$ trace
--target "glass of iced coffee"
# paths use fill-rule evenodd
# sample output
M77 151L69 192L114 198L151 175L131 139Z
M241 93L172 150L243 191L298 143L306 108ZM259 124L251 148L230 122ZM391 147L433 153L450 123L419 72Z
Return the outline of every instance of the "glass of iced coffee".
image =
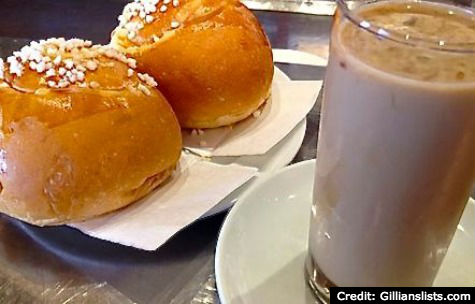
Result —
M453 235L470 193L475 177L475 16L472 9L444 1L351 1L351 8L344 0L337 0L338 6L332 29L329 62L326 75L319 137L308 255L306 267L307 279L318 296L325 301L328 297L328 286L431 286Z

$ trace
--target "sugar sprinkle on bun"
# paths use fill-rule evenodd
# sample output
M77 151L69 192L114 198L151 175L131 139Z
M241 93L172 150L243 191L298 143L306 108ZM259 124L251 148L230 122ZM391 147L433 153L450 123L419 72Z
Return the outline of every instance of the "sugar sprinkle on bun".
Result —
M119 25L112 34L111 45L116 48L137 59L138 69L152 75L160 84L160 89L172 106L179 119L181 126L187 128L212 128L232 124L247 117L257 110L269 97L273 73L273 62L270 44L256 17L246 7L236 0L142 0L127 4L119 18Z
M29 44L0 63L0 211L9 215L37 225L51 225L83 220L124 207L147 194L170 176L180 156L181 150L181 136L179 124L170 106L157 88L157 84L153 77L136 71L136 61L107 46L92 45L89 40L53 38Z

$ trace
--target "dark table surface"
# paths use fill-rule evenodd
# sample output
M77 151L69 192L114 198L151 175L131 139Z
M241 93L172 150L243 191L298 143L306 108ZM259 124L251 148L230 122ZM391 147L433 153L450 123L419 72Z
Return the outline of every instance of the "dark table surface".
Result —
M216 295L213 291L214 252L220 227L225 217L225 213L197 222L182 231L155 252L146 252L90 238L70 228L35 228L0 214L0 303L64 303L67 299L71 303L188 303L217 303ZM0 0L0 56L5 57L31 40L59 36L89 39L96 43L108 43L110 33L117 23L117 17L126 1L110 0L95 1L91 0ZM308 51L325 56L327 52L330 17L287 13L257 12L274 48L287 48ZM314 158L318 125L318 105L307 117L307 129L304 143L293 162ZM278 64L293 79L323 79L324 68L305 66Z
M213 280L214 252L220 227L226 215L221 214L197 222L180 232L155 252L146 252L90 238L70 228L35 228L0 214L0 303L189 303L217 303ZM110 31L117 25L117 18L126 0L0 0L0 56L4 57L31 40L57 36L86 38L96 43L108 43ZM268 34L274 48L284 48L302 50L326 57L328 50L328 40L331 18L327 16L269 12L255 12ZM303 144L293 162L314 158L318 131L320 95L316 107L307 115L307 128ZM295 80L323 79L324 68L300 65L277 64L280 68Z

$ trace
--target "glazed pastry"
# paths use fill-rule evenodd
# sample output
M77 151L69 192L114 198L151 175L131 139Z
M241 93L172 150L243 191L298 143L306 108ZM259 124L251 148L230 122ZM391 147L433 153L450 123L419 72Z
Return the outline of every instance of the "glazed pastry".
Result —
M269 97L273 73L273 62L270 44L256 17L242 4L236 0L142 0L127 4L119 18L119 25L112 34L111 45L136 59L139 70L152 75L160 84L160 89L172 106L183 128L214 128L235 123L247 117L257 110Z
M88 219L126 206L142 197L162 183L171 175L180 156L182 143L179 124L169 104L156 87L157 83L151 76L135 72L136 61L109 47L94 45L90 42L77 39L68 40L53 38L45 41L33 42L0 63L0 211L35 225L53 225Z

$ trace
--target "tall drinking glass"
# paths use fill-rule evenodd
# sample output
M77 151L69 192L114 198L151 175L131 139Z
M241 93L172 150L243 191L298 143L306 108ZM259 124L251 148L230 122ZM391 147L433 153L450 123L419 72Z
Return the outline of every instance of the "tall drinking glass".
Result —
M328 300L328 286L431 286L453 235L470 193L475 177L475 17L472 10L449 2L433 1L351 1L337 0L338 6L332 29L329 62L325 81L321 123L317 153L317 164L306 270L308 281L320 299Z

